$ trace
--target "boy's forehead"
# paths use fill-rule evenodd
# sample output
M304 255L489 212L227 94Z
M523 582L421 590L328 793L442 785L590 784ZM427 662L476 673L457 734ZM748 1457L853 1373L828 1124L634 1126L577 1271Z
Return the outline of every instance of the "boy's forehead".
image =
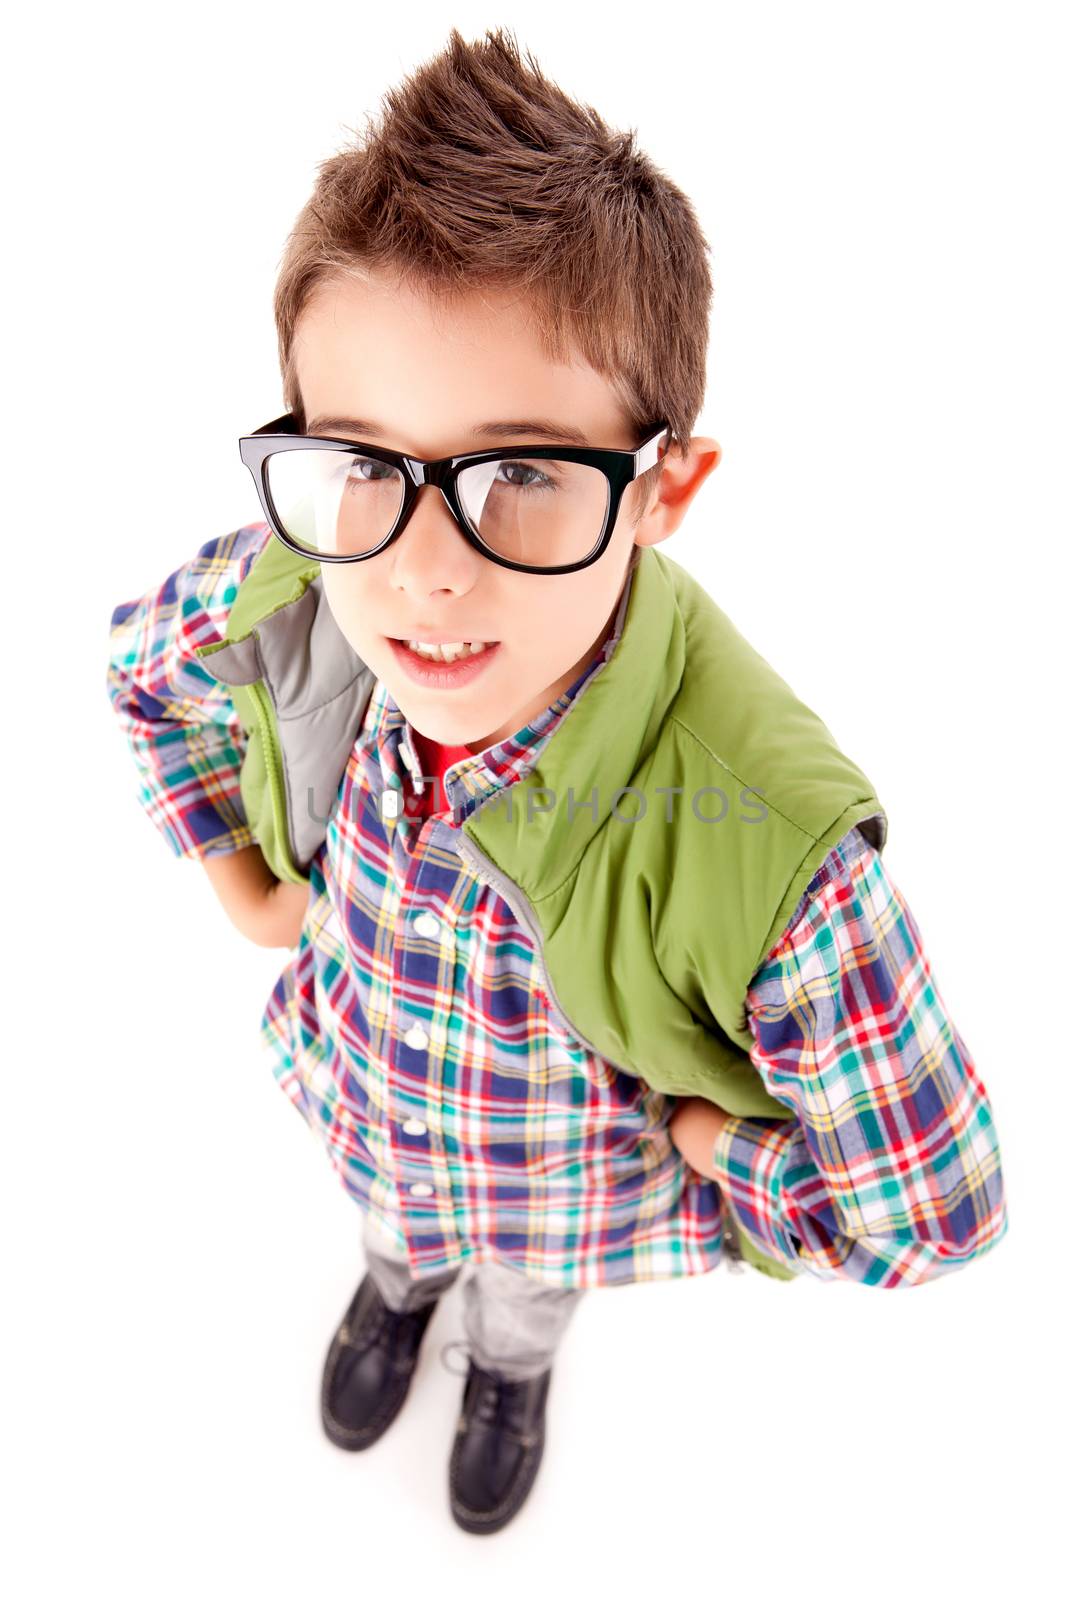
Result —
M377 278L369 279L328 280L312 293L294 325L294 356L299 364L328 365L331 355L395 367L398 361L415 370L426 370L435 360L499 368L502 380L511 368L562 378L584 364L574 351L564 361L552 361L541 339L537 305L517 291L486 290L435 294Z
M576 354L563 363L549 358L533 325L531 306L515 291L481 291L434 300L392 282L347 280L320 285L297 320L292 354L309 432L313 418L324 416L364 419L375 426L361 430L368 439L387 433L393 438L422 439L424 450L446 437L439 453L458 448L457 433L471 439L470 448L491 448L512 419L541 419L574 434L574 441L628 449L632 430L611 384ZM487 429L501 426L494 439Z

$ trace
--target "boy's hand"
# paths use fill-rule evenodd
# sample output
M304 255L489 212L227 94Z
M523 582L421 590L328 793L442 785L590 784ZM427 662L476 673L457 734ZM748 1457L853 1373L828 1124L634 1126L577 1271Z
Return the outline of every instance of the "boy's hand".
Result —
M704 1177L721 1183L721 1177L712 1169L712 1155L719 1134L730 1113L712 1102L700 1097L680 1097L669 1122L668 1129L673 1142L688 1164Z
M263 907L256 917L255 930L259 935L257 942L271 948L293 948L298 944L309 899L310 885L276 881L269 888Z

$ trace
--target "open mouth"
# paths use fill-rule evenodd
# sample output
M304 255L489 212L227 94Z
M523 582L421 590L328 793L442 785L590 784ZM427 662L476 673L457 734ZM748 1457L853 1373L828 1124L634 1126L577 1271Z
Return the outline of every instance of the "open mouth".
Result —
M431 654L423 649L413 649L411 642L389 637L388 641L397 660L412 680L426 687L445 688L460 687L482 672L493 659L500 646L500 641L453 642L434 647Z
M455 661L467 659L501 642L493 640L460 640L438 643L424 643L420 641L395 638L390 638L391 643L402 647L426 661L439 664L450 664Z

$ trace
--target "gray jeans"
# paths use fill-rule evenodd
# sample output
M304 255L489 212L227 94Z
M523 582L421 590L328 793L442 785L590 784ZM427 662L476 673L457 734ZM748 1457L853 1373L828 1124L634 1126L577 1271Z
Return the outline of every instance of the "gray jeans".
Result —
M559 1343L585 1289L560 1288L543 1284L502 1261L486 1259L472 1264L463 1286L463 1320L472 1358L478 1366L508 1379L530 1379L550 1367ZM377 1226L372 1214L364 1211L363 1241L368 1271L387 1306L393 1310L414 1310L439 1297L461 1274L463 1267L449 1269L430 1278L412 1279L406 1254Z

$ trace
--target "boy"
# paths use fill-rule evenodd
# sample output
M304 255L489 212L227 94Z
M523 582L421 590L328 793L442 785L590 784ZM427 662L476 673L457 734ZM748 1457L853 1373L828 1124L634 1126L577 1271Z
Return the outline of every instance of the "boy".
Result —
M702 403L711 284L702 232L685 197L621 136L545 80L503 29L469 45L453 29L446 48L401 87L362 146L328 160L291 237L274 296L287 415L242 442L267 519L210 543L155 591L114 611L108 690L142 771L142 801L177 855L198 858L236 927L261 945L297 947L269 1000L262 1025L279 1083L319 1136L363 1218L367 1269L332 1341L322 1379L322 1421L330 1440L350 1451L371 1446L400 1410L435 1303L462 1271L469 1362L449 1471L451 1514L469 1532L501 1529L528 1497L544 1448L547 1389L555 1350L586 1288L712 1271L730 1246L773 1272L884 1286L919 1284L985 1254L1007 1231L998 1143L984 1086L931 978L913 917L881 865L887 818L863 774L683 570L653 549L678 528L721 449L690 431ZM298 750L331 749L340 777L300 882L246 817L239 775L249 742L228 687L254 681L270 685L292 805ZM320 563L310 600L263 608L256 632L232 628L234 597L257 563L281 548ZM328 719L360 683L354 739ZM509 790L527 798L526 820L492 814ZM320 692L325 655L342 662L337 694ZM637 796L637 818L615 807L622 792Z

